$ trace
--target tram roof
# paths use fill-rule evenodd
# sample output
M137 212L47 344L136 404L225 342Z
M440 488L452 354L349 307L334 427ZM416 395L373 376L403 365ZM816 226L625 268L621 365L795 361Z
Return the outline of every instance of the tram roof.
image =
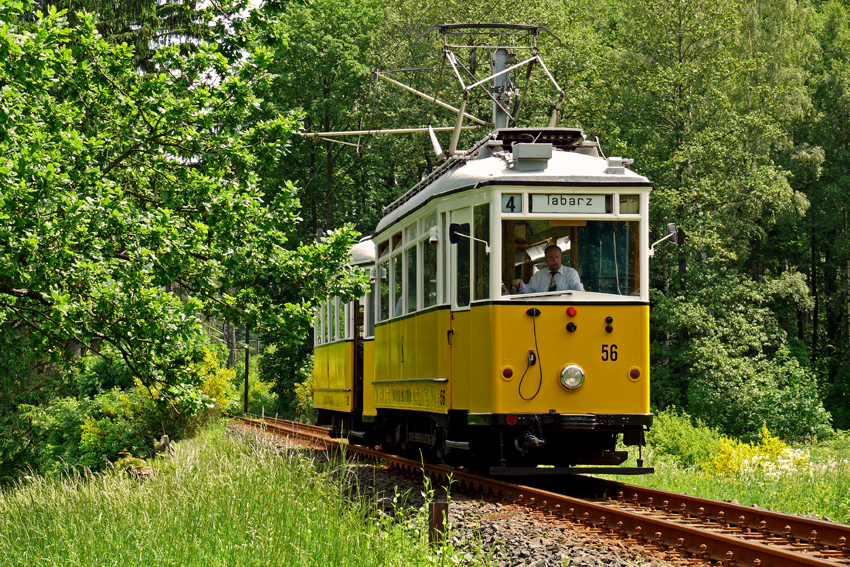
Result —
M351 248L350 253L351 260L350 260L349 264L354 266L369 265L373 264L375 260L375 244L368 236L360 240L356 245Z
M621 158L604 158L588 153L596 153L595 143L591 152L584 152L577 143L578 149L563 149L553 144L550 159L537 162L539 169L534 169L534 164L519 168L513 152L506 149L501 140L485 140L476 147L474 153L458 158L466 162L451 167L431 183L414 192L410 192L396 202L376 227L375 234L379 234L437 197L484 186L563 186L630 187L652 187L649 180L623 166ZM524 144L538 146L546 146L549 144Z

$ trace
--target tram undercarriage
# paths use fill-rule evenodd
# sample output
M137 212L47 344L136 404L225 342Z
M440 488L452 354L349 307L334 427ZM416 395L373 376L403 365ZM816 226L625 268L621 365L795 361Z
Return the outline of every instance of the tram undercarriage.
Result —
M618 439L626 446L645 447L644 432L651 426L653 415L549 414L504 414L470 415L465 411L451 411L447 414L425 414L417 412L390 410L379 410L376 418L364 422L361 415L320 410L318 425L331 425L331 437L348 439L350 443L380 448L386 452L467 469L486 474L505 476L576 473L645 474L654 472L653 467L643 467L643 459L639 456L635 467L620 467L628 458L628 451L617 448Z

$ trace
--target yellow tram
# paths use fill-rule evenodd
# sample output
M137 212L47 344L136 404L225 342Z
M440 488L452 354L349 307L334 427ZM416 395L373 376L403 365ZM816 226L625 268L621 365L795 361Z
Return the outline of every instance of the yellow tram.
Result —
M465 152L451 152L436 170L387 208L372 237L361 241L352 251L352 263L372 274L372 289L362 300L345 304L336 299L320 306L315 331L314 402L320 422L350 441L423 455L452 464L472 466L502 475L605 471L638 474L652 471L639 461L637 467L608 470L625 461L626 452L617 450L618 437L627 445L642 445L653 418L649 408L649 208L650 180L628 169L628 160L601 156L597 142L588 141L580 128L502 128L498 127Z

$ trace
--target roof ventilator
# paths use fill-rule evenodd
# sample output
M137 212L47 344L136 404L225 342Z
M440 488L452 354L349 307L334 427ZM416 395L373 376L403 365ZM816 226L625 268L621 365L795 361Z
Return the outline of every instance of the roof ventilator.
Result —
M625 175L625 167L633 163L634 159L625 159L621 157L607 157L608 166L605 171L606 174Z
M546 169L548 163L552 156L553 147L551 143L514 143L512 146L514 161L514 166L517 171L524 171L541 170Z

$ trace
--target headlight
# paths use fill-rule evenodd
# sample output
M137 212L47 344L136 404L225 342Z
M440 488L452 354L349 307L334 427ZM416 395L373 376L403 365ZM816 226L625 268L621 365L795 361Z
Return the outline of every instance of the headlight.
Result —
M585 378L585 374L582 368L574 364L570 364L563 368L560 373L560 382L563 387L569 390L576 390L583 385Z

